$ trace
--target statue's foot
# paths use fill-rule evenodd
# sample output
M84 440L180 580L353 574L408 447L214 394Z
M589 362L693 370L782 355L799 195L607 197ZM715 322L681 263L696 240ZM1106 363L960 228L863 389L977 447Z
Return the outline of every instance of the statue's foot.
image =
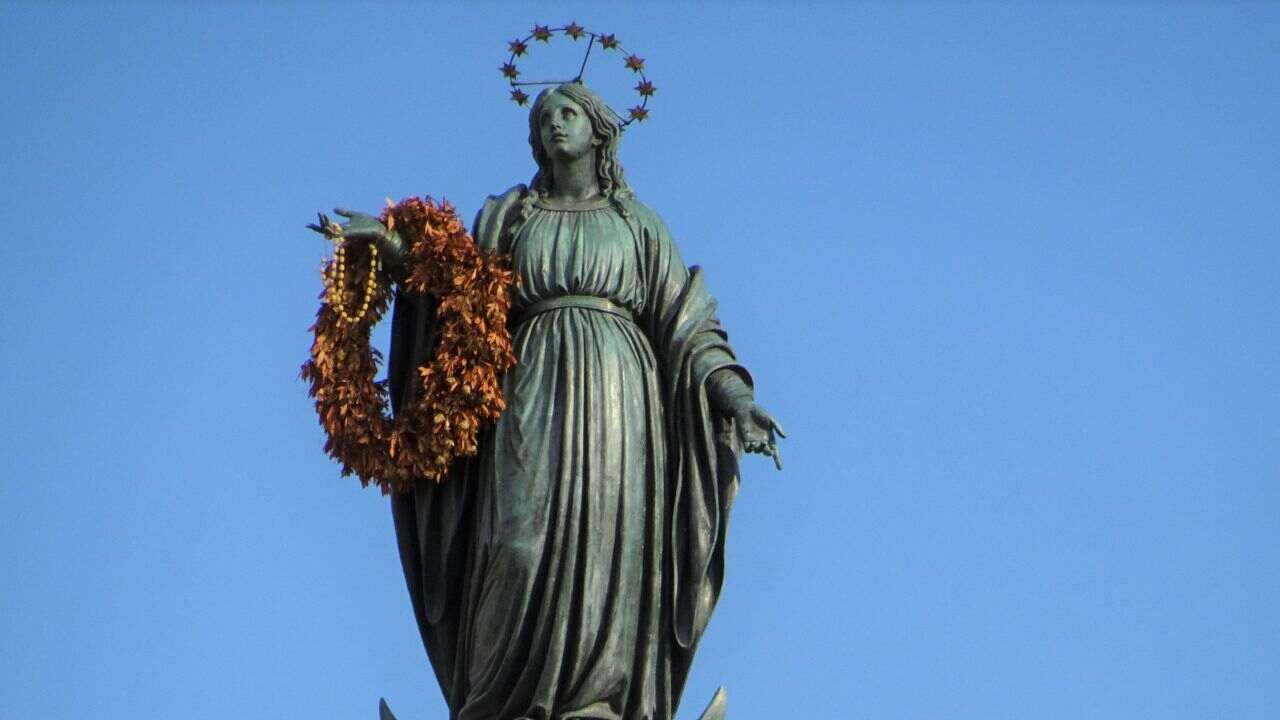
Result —
M698 720L725 720L727 709L727 693L723 685L717 690L712 699Z

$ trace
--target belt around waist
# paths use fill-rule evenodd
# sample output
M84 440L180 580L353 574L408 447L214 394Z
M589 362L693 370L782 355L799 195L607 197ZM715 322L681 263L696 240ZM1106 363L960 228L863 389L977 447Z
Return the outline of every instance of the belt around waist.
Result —
M517 314L515 324L519 325L537 315L553 310L564 308L579 308L612 314L624 319L630 320L634 319L631 312L608 299L596 296L576 295L568 295L546 299L533 304Z

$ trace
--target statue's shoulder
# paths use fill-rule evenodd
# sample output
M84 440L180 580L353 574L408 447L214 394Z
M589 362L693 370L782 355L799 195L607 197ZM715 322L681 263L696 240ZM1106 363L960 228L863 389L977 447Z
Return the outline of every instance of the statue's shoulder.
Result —
M506 205L517 202L527 193L528 189L527 185L521 183L515 185L500 193L488 196L485 202L485 207L494 206Z
M491 249L497 248L502 231L517 210L523 197L527 192L527 185L518 184L501 193L488 196L477 214L473 227L473 234L476 241L481 247Z
M621 205L632 218L643 227L650 228L665 228L664 222L659 214L646 204L637 199L633 194L620 201Z
M477 224L483 219L487 219L496 214L500 217L508 210L519 203L528 190L526 184L517 184L502 192L487 196L477 216Z

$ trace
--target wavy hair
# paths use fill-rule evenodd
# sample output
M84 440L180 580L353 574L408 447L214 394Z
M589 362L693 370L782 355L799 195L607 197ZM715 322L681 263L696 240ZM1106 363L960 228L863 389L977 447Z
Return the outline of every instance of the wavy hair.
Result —
M632 198L633 194L626 181L623 168L618 159L618 145L622 132L616 115L596 93L580 82L569 82L542 91L535 100L529 114L529 140L533 157L538 168L529 184L529 190L522 199L521 208L516 225L522 224L538 199L549 194L553 182L552 162L542 145L540 117L542 107L551 96L558 94L571 100L582 108L591 123L593 136L600 141L595 149L596 171L600 192L621 215L628 216L622 201Z

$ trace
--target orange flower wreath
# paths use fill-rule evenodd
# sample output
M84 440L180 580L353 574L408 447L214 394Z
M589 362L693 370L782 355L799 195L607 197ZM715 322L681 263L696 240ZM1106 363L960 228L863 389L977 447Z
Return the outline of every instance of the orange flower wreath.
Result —
M420 478L443 482L455 457L475 455L479 430L495 422L504 407L499 379L516 361L507 324L514 276L505 257L479 250L450 203L428 199L409 198L385 210L380 219L389 229L397 232L407 248L405 289L437 298L438 345L434 358L417 369L421 384L417 400L390 419L386 382L374 382L381 354L370 345L371 330L388 308L393 293L389 282L375 282L370 275L378 272L376 247L346 248L324 267L327 289L312 329L315 335L310 358L301 369L326 436L325 451L342 464L342 476L357 475L364 486L375 482L384 494L411 489ZM365 306L353 318L343 308ZM366 283L348 282L349 277L371 277Z

